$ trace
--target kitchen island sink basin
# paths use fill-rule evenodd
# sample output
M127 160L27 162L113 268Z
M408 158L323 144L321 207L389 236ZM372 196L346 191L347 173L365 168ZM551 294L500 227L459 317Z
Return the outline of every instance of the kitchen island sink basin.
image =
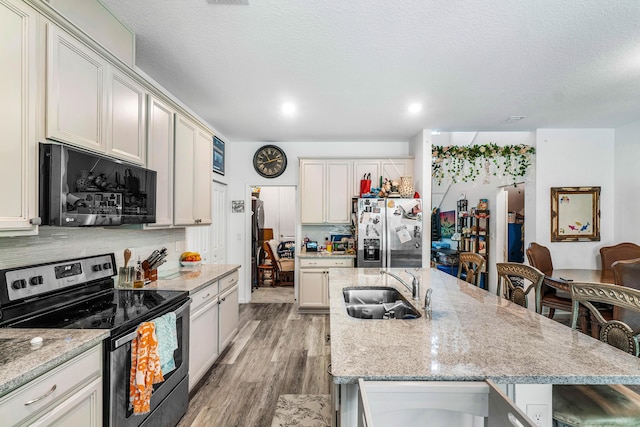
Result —
M346 306L346 310L348 315L355 318L368 319L415 319L422 316L418 310L413 307L399 291L391 287L351 287L342 289Z

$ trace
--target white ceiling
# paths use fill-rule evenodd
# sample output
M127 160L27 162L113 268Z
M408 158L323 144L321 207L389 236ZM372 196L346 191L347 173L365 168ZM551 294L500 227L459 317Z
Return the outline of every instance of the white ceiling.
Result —
M640 2L636 0L284 0L249 0L249 5L216 4L216 0L101 0L137 34L137 65L228 138L235 141L405 141L423 128L447 131L512 131L542 128L615 128L640 119ZM299 108L295 117L284 117L280 107L285 100L295 102ZM410 102L423 102L423 112L412 117L406 111ZM502 122L510 115L527 116L523 121L506 123Z

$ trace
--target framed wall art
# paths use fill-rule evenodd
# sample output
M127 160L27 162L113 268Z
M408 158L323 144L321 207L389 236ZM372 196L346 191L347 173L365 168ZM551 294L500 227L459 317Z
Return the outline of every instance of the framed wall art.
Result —
M225 143L221 140L218 137L214 136L213 143L213 172L223 175L225 174Z
M600 241L600 187L552 187L551 192L551 242L572 241Z
M441 235L441 238L451 238L455 232L455 226L456 222L455 219L455 211L446 211L444 212L440 212L439 215Z
M232 212L235 213L244 213L245 209L244 200L233 200L232 203Z

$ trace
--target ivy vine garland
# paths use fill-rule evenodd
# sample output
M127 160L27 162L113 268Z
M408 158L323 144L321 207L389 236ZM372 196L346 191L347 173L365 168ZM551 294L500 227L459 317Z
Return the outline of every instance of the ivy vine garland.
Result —
M483 172L485 183L489 182L491 176L495 176L508 179L515 184L518 177L523 177L531 163L532 156L535 152L535 148L524 144L500 146L491 142L484 145L462 146L432 146L432 176L440 185L444 179L450 180L454 183L474 181Z

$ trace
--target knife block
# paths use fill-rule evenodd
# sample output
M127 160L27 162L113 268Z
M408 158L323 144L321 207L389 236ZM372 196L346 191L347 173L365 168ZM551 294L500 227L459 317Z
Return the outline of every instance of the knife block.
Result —
M154 270L145 270L144 273L145 279L147 279L153 282L154 280L155 282L158 278L158 273L157 269L152 269Z

